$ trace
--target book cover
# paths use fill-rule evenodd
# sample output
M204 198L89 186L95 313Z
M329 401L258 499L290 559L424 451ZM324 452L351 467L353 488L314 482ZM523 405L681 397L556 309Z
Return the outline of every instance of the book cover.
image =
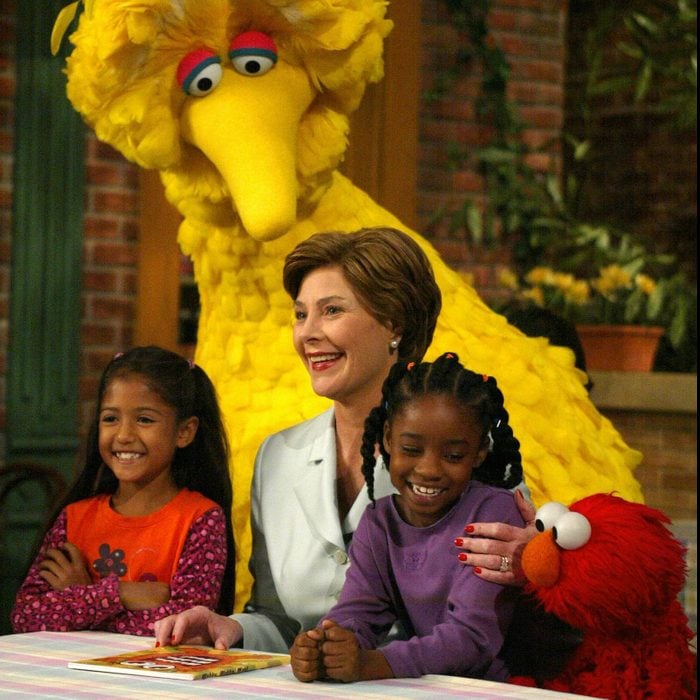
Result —
M219 650L208 647L192 646L154 648L83 660L68 663L68 667L74 669L170 678L188 680L196 680L238 673L286 664L290 662L289 655L237 649Z

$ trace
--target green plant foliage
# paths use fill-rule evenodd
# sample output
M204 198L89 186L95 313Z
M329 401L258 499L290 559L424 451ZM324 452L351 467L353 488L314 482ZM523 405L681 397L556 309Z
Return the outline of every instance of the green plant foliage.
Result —
M595 145L588 136L592 99L617 95L639 102L651 98L659 111L672 116L674 124L683 127L697 122L697 3L691 0L634 0L629 3L596 0L595 24L587 33L584 49L586 65L584 97L577 105L583 125L583 134L561 134L562 147L571 155L572 170L562 183L557 173L542 173L528 166L528 156L533 155L521 138L524 126L507 94L510 69L507 58L490 36L488 22L491 0L442 0L450 13L450 23L464 39L463 47L436 78L434 90L425 98L434 103L448 93L455 80L478 65L482 76L475 112L494 132L490 144L469 151L453 143L447 148L450 167L455 170L468 166L476 169L485 180L486 202L482 204L469 197L451 209L444 207L435 212L430 224L448 219L450 232L463 231L470 245L487 247L507 243L512 249L516 275L522 280L538 265L592 280L607 266L618 266L633 278L642 273L656 280L655 290L648 296L638 289L628 288L624 304L616 304L616 322L635 321L665 325L671 346L676 349L693 344L689 364L695 365L697 291L679 272L675 256L655 253L653 243L604 221L590 221L581 212L584 208L582 183ZM608 61L611 50L625 56L625 61ZM588 305L589 313L604 313Z

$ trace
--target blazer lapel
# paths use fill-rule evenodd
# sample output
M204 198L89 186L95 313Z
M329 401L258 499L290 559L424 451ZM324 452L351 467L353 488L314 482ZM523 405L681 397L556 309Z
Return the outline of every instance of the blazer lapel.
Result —
M307 467L304 474L292 487L306 519L309 527L315 538L321 542L331 556L339 548L344 548L342 533L337 510L335 438L334 431L334 417L331 411L330 421L319 433L310 445Z

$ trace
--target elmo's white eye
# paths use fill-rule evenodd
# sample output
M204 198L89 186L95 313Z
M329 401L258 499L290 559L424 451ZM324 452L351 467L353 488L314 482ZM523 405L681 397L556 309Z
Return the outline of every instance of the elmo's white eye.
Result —
M217 87L222 78L222 70L221 61L218 55L209 49L199 49L189 53L180 62L177 73L177 79L184 92L190 95L200 97L208 94Z
M536 511L535 522L536 529L540 532L553 528L558 518L569 511L566 506L556 501L552 501L543 505Z
M263 75L271 70L277 62L277 49L274 40L266 34L256 31L250 31L237 36L231 43L229 49L229 57L235 70L242 75L255 76Z
M579 513L571 511L564 514L558 518L553 528L554 538L556 542L562 549L571 550L577 549L581 547L589 541L591 534L591 527L589 522L586 517Z

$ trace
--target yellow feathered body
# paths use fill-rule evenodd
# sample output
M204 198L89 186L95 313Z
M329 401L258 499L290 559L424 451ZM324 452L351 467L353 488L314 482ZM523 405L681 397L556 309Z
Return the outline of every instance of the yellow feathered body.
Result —
M313 394L307 375L292 347L292 306L280 283L283 260L296 243L321 230L348 231L371 225L394 226L414 237L429 255L443 296L443 308L428 359L454 349L469 368L498 377L515 432L521 443L526 479L536 504L552 499L568 503L591 493L615 491L628 500L643 501L633 470L641 458L591 403L570 351L550 346L542 339L527 338L486 306L457 273L449 268L425 239L410 230L337 171L347 144L349 114L357 107L367 84L382 78L382 44L391 27L382 0L94 0L87 4L70 39L75 46L67 62L68 98L100 137L139 165L159 170L168 197L184 216L178 238L184 252L192 258L202 306L196 358L217 387L233 450L234 527L237 549L237 610L250 594L250 579L246 565L250 553L249 492L255 453L264 436L315 415L329 404ZM228 59L229 43L237 36L253 29L274 39L278 60L270 71L256 76L238 74ZM221 57L222 81L208 95L197 97L184 93L176 77L180 60L203 46Z

